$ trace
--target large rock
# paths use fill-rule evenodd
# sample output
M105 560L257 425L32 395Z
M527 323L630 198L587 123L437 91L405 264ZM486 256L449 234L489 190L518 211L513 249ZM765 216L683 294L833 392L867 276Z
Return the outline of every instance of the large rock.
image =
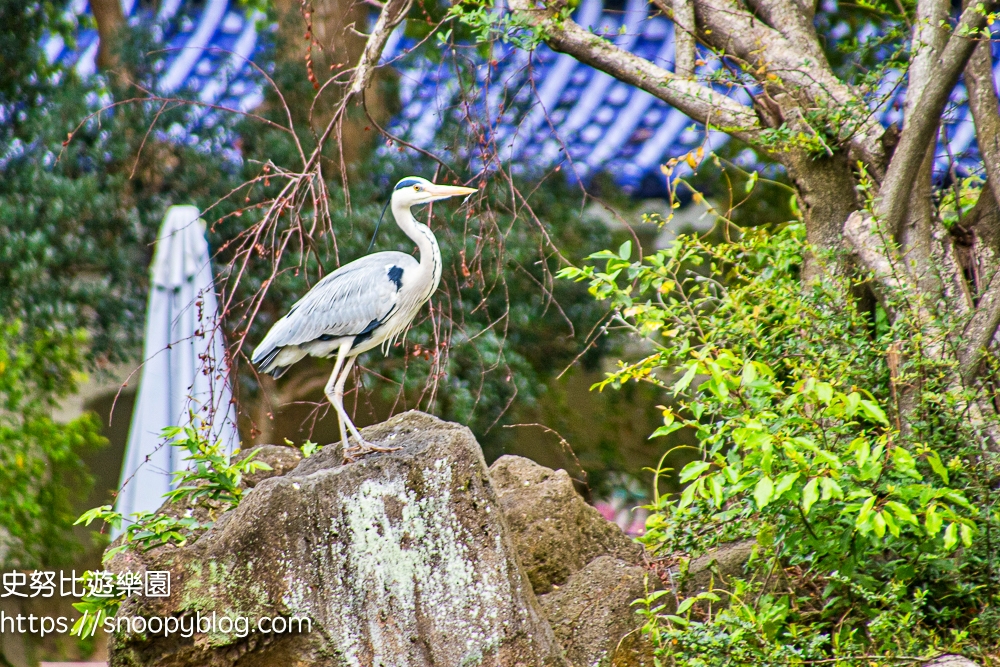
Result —
M303 459L301 451L294 447L282 445L260 445L238 455L235 460L240 460L253 454L255 461L265 463L269 466L269 470L258 470L244 476L242 482L244 487L252 488L262 481L268 478L287 474L300 464ZM334 446L328 449L336 449Z
M524 458L513 456L502 456L490 467L489 474L496 489L521 562L537 595L546 594L596 558L608 555L631 564L642 563L642 547L631 540L614 524L608 521L594 508L588 505L576 491L568 474L562 470L553 471Z
M980 667L977 663L963 656L957 655L950 654L937 657L931 661L924 663L926 667Z
M579 496L565 470L553 471L521 457L503 456L490 467L490 477L496 488L522 564L525 569L547 617L572 664L582 667L644 667L653 664L651 644L639 632L642 622L631 603L659 587L659 579L644 567L642 548L624 535L618 527L605 519Z
M560 648L517 562L479 447L468 429L413 411L363 431L369 440L404 447L397 452L372 456L345 466L332 446L299 463L291 472L259 481L235 510L225 513L208 532L187 547L164 547L142 554L128 553L115 557L111 570L170 570L172 590L168 598L130 597L119 612L119 618L137 615L182 618L220 616L307 618L311 627L287 634L252 632L243 637L218 630L186 638L177 633L168 637L122 631L112 636L111 665L209 666L333 665L430 666L491 665L517 667L565 664Z
M632 603L658 587L655 574L646 569L606 555L595 559L582 569L570 576L565 584L538 598L571 664L590 667L605 667L620 666L637 667L654 666L652 646L641 634L642 619L636 614Z

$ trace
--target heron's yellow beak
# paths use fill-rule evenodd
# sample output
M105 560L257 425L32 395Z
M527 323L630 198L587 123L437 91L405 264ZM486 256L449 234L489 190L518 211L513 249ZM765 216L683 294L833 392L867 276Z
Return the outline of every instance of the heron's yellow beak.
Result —
M440 199L458 196L463 196L470 195L477 192L477 188L473 188L449 185L432 184L425 189L436 199Z

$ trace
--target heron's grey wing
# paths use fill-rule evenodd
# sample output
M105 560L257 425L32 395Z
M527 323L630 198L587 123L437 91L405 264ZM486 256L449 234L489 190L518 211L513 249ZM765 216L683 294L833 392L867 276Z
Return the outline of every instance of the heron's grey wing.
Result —
M361 258L342 267L319 282L290 309L289 313L275 324L253 354L253 363L258 363L279 348L334 338L369 333L390 315L396 307L404 275L414 272L420 266L412 256L397 252L381 252Z

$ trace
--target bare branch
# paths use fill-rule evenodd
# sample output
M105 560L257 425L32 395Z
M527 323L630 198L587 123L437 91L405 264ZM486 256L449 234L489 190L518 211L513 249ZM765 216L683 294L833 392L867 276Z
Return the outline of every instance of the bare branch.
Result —
M714 126L748 143L754 143L761 128L755 113L749 108L710 88L679 77L647 60L618 47L611 42L586 30L570 19L558 17L552 9L535 7L533 0L511 0L510 7L513 12L520 15L542 30L547 44L556 51L567 53L582 62L609 74L617 79L641 89L668 103L697 121Z
M912 108L912 112L906 119L899 143L895 150L879 194L878 215L887 230L898 231L906 212L915 175L926 155L928 148L935 139L941 115L961 72L976 46L974 35L985 23L986 17L981 5L975 4L963 10L961 18L940 57L933 64L934 75L929 78L918 100Z

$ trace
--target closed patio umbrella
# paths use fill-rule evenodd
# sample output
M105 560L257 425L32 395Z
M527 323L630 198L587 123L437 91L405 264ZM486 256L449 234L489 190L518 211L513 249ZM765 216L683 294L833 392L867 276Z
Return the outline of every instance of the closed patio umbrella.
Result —
M121 477L121 486L116 509L127 517L134 512L157 509L172 486L173 473L184 468L183 452L165 443L160 433L165 427L189 425L192 412L205 424L211 424L211 438L220 438L230 451L239 445L222 329L218 324L216 296L204 224L195 206L173 206L168 209L157 238L151 270L151 283L145 331L144 359Z

